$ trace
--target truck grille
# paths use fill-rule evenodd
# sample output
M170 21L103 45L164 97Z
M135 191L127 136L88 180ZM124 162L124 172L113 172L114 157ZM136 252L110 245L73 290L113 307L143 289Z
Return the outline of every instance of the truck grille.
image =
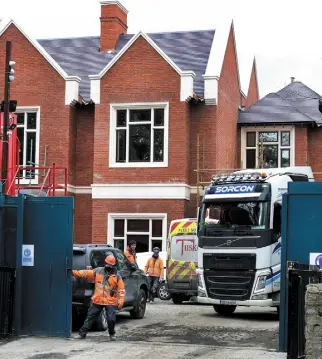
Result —
M229 300L246 300L250 299L252 291L255 275L255 272L243 271L204 271L205 282L207 291L209 297L214 299Z
M203 265L204 269L215 270L251 270L256 268L256 254L247 254L239 253L241 254L234 253L228 254L208 253L203 254Z

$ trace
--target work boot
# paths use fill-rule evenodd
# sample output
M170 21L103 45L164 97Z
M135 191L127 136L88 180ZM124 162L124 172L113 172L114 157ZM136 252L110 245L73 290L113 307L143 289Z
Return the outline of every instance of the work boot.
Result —
M116 341L116 337L115 334L113 334L108 337L110 337L110 341Z
M79 334L81 333L77 334L75 337L74 335L74 339L86 339L86 334Z

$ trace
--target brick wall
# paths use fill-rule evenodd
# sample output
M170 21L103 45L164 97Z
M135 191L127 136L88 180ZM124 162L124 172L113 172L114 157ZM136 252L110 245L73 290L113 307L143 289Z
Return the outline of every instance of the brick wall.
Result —
M297 126L295 128L295 165L298 166L307 166L308 164L308 134L307 127Z
M73 136L77 138L76 153L76 171L77 175L75 184L78 186L90 186L93 182L93 168L94 146L94 118L95 110L93 105L88 105L84 107L79 107L77 110L77 130L76 135Z
M247 108L251 106L256 103L259 99L259 90L257 85L256 70L256 66L254 61L253 65L250 80L248 92L245 105Z
M83 243L84 244L92 242L92 198L91 194L78 194L74 196L74 242L79 244Z
M5 64L5 43L8 39L12 41L12 60L16 61L15 72L15 80L11 86L11 99L18 100L18 106L40 106L40 165L43 165L45 144L48 146L47 153L47 166L54 162L60 166L68 166L71 160L73 147L70 143L70 128L72 120L71 107L64 104L65 98L65 81L57 72L20 32L14 25L10 25L0 38L0 64ZM3 76L0 76L0 93L4 92L4 82ZM73 175L73 171L71 171L71 176ZM61 175L58 180L62 179Z
M96 107L95 117L94 172L94 183L139 183L143 181L147 183L168 182L188 182L188 154L189 145L186 140L189 136L189 123L188 104L180 101L180 77L170 66L143 38L139 38L109 71L101 81L101 104ZM109 168L109 135L110 113L110 103L134 103L137 102L169 102L169 164L167 168Z
M322 181L322 162L321 158L322 148L322 128L315 128L309 127L307 131L308 135L308 156L309 164L312 168L313 173L314 172L319 172L321 174L315 173L314 174L314 176L315 180Z
M215 147L216 155L216 169L230 168L228 169L236 168L237 157L236 150L237 131L238 111L238 107L240 104L240 90L238 80L238 70L236 60L236 56L233 37L233 31L231 30L227 46L220 78L219 83L218 92L219 102L217 111L216 124L216 135L215 133L216 143Z
M188 201L182 200L129 200L125 199L117 200L110 200L101 199L97 200L93 200L93 212L92 216L93 221L92 238L93 243L107 243L107 233L108 213L167 213L168 216L167 231L171 220L181 218L186 215Z

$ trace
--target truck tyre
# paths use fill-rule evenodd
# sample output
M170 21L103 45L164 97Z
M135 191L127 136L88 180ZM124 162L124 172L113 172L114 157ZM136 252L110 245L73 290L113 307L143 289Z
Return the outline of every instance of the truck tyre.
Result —
M232 314L233 314L236 309L237 306L233 305L214 305L214 310L220 315L224 316L228 316Z
M177 294L173 294L172 296L172 300L174 304L182 304L183 300L183 296Z
M170 300L172 296L171 293L170 293L167 291L165 282L163 282L158 286L157 291L157 297L162 300Z
M130 314L133 319L141 319L144 317L146 309L146 298L147 300L146 291L145 293L144 289L140 288L137 301L136 302L134 306L133 310L130 311Z
M106 314L105 308L104 307L100 314L96 322L96 324L95 326L98 331L106 331L108 327L107 319Z

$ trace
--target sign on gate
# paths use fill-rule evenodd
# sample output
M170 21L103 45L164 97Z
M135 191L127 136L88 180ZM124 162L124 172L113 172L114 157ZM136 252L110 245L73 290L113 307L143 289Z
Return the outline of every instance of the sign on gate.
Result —
M322 270L322 253L310 253L310 255L309 264L315 266L319 266Z
M34 266L34 245L23 245L22 252L22 266Z

